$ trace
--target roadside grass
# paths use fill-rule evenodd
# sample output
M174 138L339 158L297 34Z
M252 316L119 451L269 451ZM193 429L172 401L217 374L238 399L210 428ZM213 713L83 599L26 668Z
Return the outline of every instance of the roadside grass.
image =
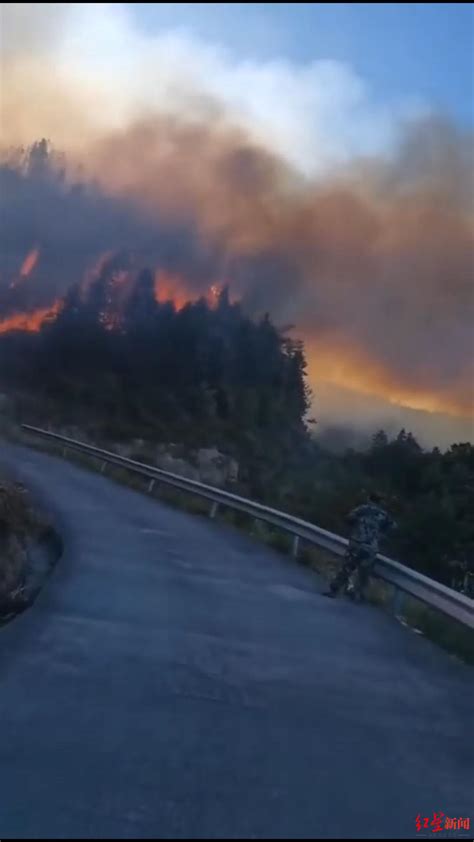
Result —
M429 606L410 598L407 594L402 613L402 620L411 628L416 630L432 641L470 665L474 665L474 631L436 611Z
M404 595L403 607L396 619L413 632L421 634L467 664L474 665L474 631L439 613L408 595ZM209 516L212 503L206 499L197 497L157 481L150 493L149 488L150 478L136 475L121 467L107 464L105 470L107 476L122 484L160 500L192 515ZM245 513L229 509L219 505L216 514L218 520L243 532L286 556L292 552L293 536ZM64 458L96 472L103 473L103 461L99 458L70 449L57 442L44 440L20 430L15 425L1 426L0 431L8 439ZM328 582L339 568L340 560L324 549L301 541L297 561L315 572ZM393 587L379 579L372 579L368 587L367 600L373 605L392 614Z

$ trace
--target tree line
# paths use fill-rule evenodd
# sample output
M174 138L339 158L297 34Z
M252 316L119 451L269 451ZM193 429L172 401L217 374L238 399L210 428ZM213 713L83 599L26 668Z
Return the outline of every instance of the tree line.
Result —
M140 437L149 442L177 442L188 448L215 445L236 458L240 466L240 492L289 511L334 531L345 533L345 514L371 490L381 491L400 526L387 545L387 552L442 582L464 590L473 588L474 520L472 503L474 488L474 447L469 443L454 444L445 452L423 450L412 434L403 430L390 440L382 430L376 433L369 448L334 454L320 447L306 420L310 401L303 344L274 327L268 315L254 321L222 290L214 307L203 298L178 310L172 303L155 301L153 274L146 270L140 274L125 307L112 319L113 274L105 270L86 293L78 286L72 288L59 315L37 334L9 333L0 339L0 371L4 385L23 396L23 410L36 423L75 424L103 442Z

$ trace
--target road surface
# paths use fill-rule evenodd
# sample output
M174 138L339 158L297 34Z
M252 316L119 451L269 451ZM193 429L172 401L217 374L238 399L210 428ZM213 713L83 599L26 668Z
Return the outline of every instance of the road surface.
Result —
M0 447L0 462L36 491L53 514L65 540L65 552L33 607L0 630L0 838L226 838L371 838L416 837L415 817L441 812L453 818L472 815L472 671L376 609L320 597L321 581L312 573L224 525L175 510L105 478L43 453L5 444Z

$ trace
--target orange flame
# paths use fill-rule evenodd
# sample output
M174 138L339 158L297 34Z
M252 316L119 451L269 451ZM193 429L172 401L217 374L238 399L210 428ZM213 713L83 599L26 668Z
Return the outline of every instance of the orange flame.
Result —
M217 308L224 285L217 282L211 283L206 291L193 290L190 283L180 275L170 273L162 269L157 269L154 276L154 296L157 303L171 302L178 312L188 304L204 299L210 308ZM137 277L136 271L129 269L117 269L108 275L106 289L106 300L99 318L104 328L109 331L121 329L127 303ZM45 323L53 319L60 311L63 305L63 299L58 298L52 305L29 312L16 312L0 320L0 334L16 331L38 332ZM93 283L98 279L113 256L113 252L106 252L100 256L92 267L85 274L80 287L81 296L85 301ZM26 277L32 271L38 260L40 250L35 248L26 257L21 268L21 278Z
M38 261L40 252L38 248L34 248L28 253L23 262L20 271L20 276L24 278L29 276L35 267Z
M205 299L211 308L215 308L218 303L219 297L223 288L223 284L215 283L209 286L207 292L202 292L190 291L184 279L178 275L173 275L161 269L155 272L154 292L155 296L155 300L159 303L172 302L177 311L181 310L189 303L195 302L201 298Z
M186 289L182 278L177 275L172 275L162 270L158 270L155 274L154 290L155 300L159 303L172 302L177 310L181 310L191 299L191 296Z
M33 248L26 256L22 263L18 277L14 279L10 286L11 289L15 288L21 280L26 279L34 269L37 264L39 258L40 252L38 248Z
M45 323L55 318L59 312L63 303L61 299L57 299L51 306L38 309L28 313L14 313L10 316L0 320L0 334L12 331L38 332Z

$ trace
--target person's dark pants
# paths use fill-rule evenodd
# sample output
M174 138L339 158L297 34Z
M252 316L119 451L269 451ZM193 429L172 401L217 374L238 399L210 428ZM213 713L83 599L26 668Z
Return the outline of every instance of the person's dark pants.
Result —
M363 600L371 570L375 561L376 553L362 545L351 544L348 548L343 564L330 585L330 589L333 594L337 594L342 589L347 587L350 578L355 572L354 581L354 596L359 600Z

